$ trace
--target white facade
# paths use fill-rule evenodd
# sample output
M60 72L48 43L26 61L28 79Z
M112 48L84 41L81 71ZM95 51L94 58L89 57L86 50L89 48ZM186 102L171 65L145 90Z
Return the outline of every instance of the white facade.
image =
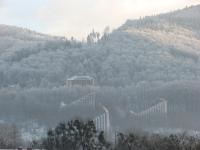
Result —
M84 87L87 86L93 86L94 84L94 78L89 76L74 76L72 77L68 79L67 78L66 85L67 87L80 86Z

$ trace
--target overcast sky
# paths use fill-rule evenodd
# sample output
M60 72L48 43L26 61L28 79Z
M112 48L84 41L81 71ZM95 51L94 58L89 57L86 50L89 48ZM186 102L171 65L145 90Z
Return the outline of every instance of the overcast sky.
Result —
M55 35L68 36L66 37L74 36L80 39L85 36L93 29L98 31L102 31L106 26L110 26L112 29L116 28L122 24L128 19L133 19L138 18L141 16L156 14L163 12L166 12L192 5L200 4L200 0L0 0L0 24L6 24L19 26L27 28L41 32L50 34Z

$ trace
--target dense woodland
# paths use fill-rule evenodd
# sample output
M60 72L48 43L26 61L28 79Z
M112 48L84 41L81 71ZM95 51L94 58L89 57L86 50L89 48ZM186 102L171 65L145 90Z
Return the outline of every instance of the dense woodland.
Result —
M76 75L89 75L94 77L98 85L111 86L124 86L143 81L151 82L154 81L161 81L165 82L177 80L198 80L199 76L199 47L200 43L199 39L198 16L199 6L189 8L162 15L146 17L139 20L127 21L124 25L110 33L108 26L103 33L92 31L88 36L85 42L78 42L75 38L67 39L63 37L52 37L24 29L1 25L0 28L1 47L0 56L0 87L19 86L22 88L39 87L51 87L64 85L66 78ZM194 14L193 17L189 17L190 13Z

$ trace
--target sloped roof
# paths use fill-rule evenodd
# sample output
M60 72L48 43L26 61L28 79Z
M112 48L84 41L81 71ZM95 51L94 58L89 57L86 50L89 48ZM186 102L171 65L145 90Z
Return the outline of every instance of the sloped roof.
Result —
M66 80L93 80L95 78L88 76L74 76L68 79Z

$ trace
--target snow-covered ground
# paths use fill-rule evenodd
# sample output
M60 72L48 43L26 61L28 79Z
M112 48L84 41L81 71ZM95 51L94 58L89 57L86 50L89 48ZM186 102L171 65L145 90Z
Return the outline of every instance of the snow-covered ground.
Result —
M22 127L20 131L21 133L22 139L27 142L35 140L37 140L41 139L41 138L46 136L47 131L46 127L42 126L37 123L33 121L27 121L29 122L24 122L21 127Z
M170 135L171 134L182 134L184 133L190 136L199 137L200 139L200 131L195 130L191 130L179 128L158 128L154 129L150 129L146 131L149 131L156 134Z

